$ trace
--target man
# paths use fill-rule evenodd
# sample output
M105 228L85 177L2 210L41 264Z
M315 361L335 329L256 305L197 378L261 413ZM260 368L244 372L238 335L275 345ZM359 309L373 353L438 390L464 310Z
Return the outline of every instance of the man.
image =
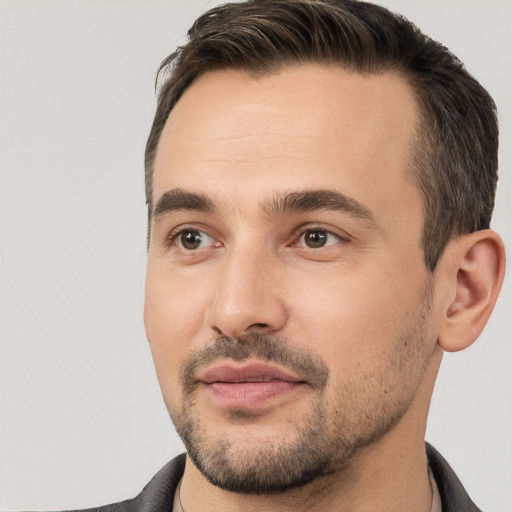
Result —
M129 510L371 510L478 510L440 455L423 442L430 397L443 352L467 348L481 332L494 306L504 274L504 244L489 227L496 181L497 132L493 100L445 49L424 37L407 22L372 4L340 1L256 1L218 8L200 18L191 30L190 43L163 64L172 70L161 89L159 104L147 148L146 175L149 222L145 324L160 384L170 415L187 448L187 457L180 457L164 468L137 498L112 507Z
M496 182L497 130L493 100L445 48L422 35L413 25L381 8L361 1L256 1L219 7L202 16L189 31L190 41L162 64L166 75L146 153L146 187L149 216L145 324L159 380L169 413L188 451L169 464L127 508L193 510L478 510L442 457L423 442L429 403L443 351L466 349L481 332L494 306L504 275L504 248L499 236L488 229Z

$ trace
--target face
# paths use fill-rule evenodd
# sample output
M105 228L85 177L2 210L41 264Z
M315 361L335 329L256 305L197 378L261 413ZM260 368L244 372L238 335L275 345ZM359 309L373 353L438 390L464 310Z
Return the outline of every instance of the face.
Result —
M414 401L436 342L432 327L431 284L421 248L422 199L411 178L412 140L418 115L412 91L400 75L363 75L317 65L292 67L260 79L235 71L209 72L194 82L174 108L162 133L155 164L152 230L147 269L145 325L165 403L194 463L210 482L231 491L250 493L280 492L346 468L362 448L373 444L394 428Z

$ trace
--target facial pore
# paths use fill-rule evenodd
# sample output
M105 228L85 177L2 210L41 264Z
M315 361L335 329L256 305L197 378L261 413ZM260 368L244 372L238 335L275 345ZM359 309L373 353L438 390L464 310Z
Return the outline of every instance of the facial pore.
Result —
M415 315L409 315L410 322L396 335L395 343L381 366L371 375L354 375L350 381L335 383L330 376L327 364L313 353L286 340L255 333L235 339L221 336L191 356L182 368L180 379L184 400L179 410L167 403L171 417L192 461L209 482L225 490L245 494L261 494L278 493L305 485L318 478L343 470L354 456L367 445L378 440L394 427L408 409L418 388L431 355L424 337L431 310L432 290L426 285ZM294 433L291 439L276 439L258 446L243 445L227 436L212 438L207 425L202 419L195 395L199 383L197 371L218 361L227 359L238 362L256 360L279 365L292 370L306 381L312 392L312 403L308 412L288 426ZM391 375L395 388L384 400L376 387L389 385ZM231 411L232 421L249 418L251 412ZM329 385L336 388L331 399L328 392Z

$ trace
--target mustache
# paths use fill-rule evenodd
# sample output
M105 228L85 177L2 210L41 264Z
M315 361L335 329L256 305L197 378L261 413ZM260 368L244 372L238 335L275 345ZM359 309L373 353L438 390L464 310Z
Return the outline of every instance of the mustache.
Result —
M323 360L303 348L292 344L284 338L273 338L260 333L251 333L245 336L234 338L227 336L220 336L211 343L193 354L184 365L180 373L180 380L186 394L191 393L198 383L197 374L198 370L221 360L229 359L233 361L240 362L252 359L267 363L272 363L290 369L316 391L324 391L329 377L329 370Z

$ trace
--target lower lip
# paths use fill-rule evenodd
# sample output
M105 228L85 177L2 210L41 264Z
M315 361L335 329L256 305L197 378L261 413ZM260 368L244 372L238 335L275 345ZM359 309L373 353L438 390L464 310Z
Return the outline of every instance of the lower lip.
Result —
M299 388L303 383L278 380L271 381L245 382L230 383L216 382L205 385L216 402L223 406L233 408L244 409L260 407Z

